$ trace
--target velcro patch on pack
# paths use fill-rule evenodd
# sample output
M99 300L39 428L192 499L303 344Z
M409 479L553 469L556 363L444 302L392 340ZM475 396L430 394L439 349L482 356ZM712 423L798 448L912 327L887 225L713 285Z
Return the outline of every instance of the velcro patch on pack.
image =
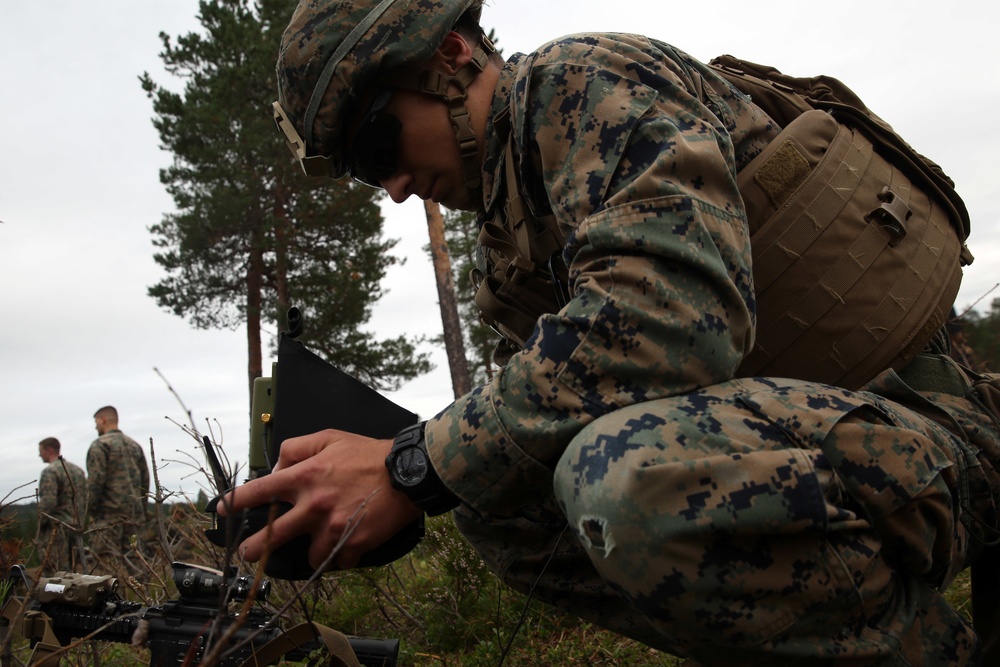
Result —
M785 201L789 199L810 174L811 170L809 163L792 142L788 141L782 143L778 149L760 168L754 175L754 180L766 194L775 208L779 208Z

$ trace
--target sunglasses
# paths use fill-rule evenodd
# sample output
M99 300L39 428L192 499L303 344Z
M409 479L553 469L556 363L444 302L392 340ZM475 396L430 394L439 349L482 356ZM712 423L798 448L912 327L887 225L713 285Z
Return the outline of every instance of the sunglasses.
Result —
M354 135L348 169L350 176L355 180L371 187L380 188L380 181L389 178L397 171L398 140L402 125L393 114L382 111L390 100L393 92L391 88L384 88L376 96Z

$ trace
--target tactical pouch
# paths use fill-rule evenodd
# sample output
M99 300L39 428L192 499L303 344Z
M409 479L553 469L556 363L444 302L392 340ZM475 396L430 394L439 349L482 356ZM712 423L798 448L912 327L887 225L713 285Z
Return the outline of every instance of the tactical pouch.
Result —
M544 314L557 312L567 301L567 268L560 257L563 241L553 214L537 217L529 210L517 187L513 138L508 136L504 156L507 197L502 214L482 224L478 238L477 266L472 272L472 281L476 288L475 300L482 321L492 327L502 338L493 355L494 363L503 366L514 351L521 348L534 330L538 317Z
M490 272L486 275L481 270L472 277L477 287L475 302L483 315L483 319L505 338L513 341L522 347L535 327L538 317L545 313L558 311L560 305L557 300L555 279L548 271L548 263L521 254L516 239L507 234L501 227L492 222L486 222L481 227L478 242L481 252L490 254ZM559 251L559 246L554 243L549 258ZM528 244L529 249L536 247Z
M959 288L964 245L947 211L877 150L865 133L822 110L808 110L792 120L765 150L737 174L750 225L758 325L754 347L738 369L737 376L757 375L799 378L856 389L887 367L900 368L920 352L945 321Z
M961 282L961 267L973 261L964 243L970 228L968 211L941 167L915 151L845 85L832 77L795 78L769 67L722 55L710 65L785 129L737 175L750 226L757 308L756 344L737 371L738 376L766 375L825 382L856 390L886 368L900 368L920 352L945 321ZM518 189L512 142L508 137L505 155L506 212L482 227L480 265L474 274L481 317L511 343L507 350L523 345L541 314L557 311L568 297L568 274L559 254L564 238L552 215L534 217Z

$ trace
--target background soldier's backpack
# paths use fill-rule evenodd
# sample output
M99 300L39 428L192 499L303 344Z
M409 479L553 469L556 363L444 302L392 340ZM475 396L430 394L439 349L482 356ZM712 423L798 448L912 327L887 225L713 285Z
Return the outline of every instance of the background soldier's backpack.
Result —
M748 96L784 129L767 148L738 174L738 184L750 220L758 320L755 345L736 374L798 377L856 389L886 368L903 366L921 351L948 315L961 283L961 267L973 260L964 244L969 232L969 215L953 184L940 167L916 152L846 86L832 77L793 78L774 69L723 55L710 63L716 71Z

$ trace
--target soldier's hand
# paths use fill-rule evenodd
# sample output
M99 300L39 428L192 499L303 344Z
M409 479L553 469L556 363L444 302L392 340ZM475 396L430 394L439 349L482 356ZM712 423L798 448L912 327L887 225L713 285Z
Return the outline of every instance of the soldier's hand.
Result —
M392 440L377 440L336 430L324 431L287 440L281 444L279 461L270 474L237 487L217 505L219 513L223 515L275 501L286 501L294 505L290 510L273 521L269 529L262 530L241 543L241 552L248 560L257 561L268 551L303 533L308 533L313 538L308 558L312 567L319 567L343 539L333 563L342 568L353 567L363 554L385 542L422 513L405 495L391 487L384 461L392 446Z

